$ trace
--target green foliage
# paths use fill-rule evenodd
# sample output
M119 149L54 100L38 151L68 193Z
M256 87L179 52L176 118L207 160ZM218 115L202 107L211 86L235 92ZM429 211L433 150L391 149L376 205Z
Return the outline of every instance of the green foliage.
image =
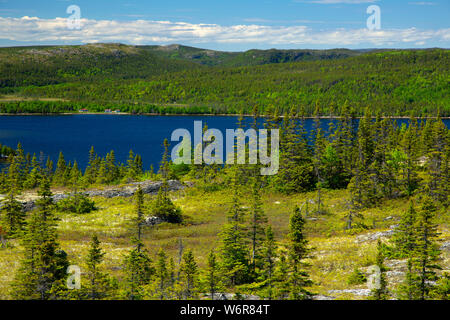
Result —
M31 98L51 97L70 101L17 101L0 103L0 112L12 113L29 112L73 112L85 107L91 111L102 112L108 108L132 113L187 114L200 113L227 114L250 113L255 105L263 115L275 110L287 112L294 106L302 106L305 115L313 115L317 101L321 102L323 115L340 115L347 100L358 115L363 115L365 107L370 106L373 111L389 115L405 116L436 115L439 108L442 116L449 116L447 81L449 69L449 51L440 49L420 50L405 50L362 53L358 52L337 53L336 57L351 56L343 59L281 63L276 62L299 61L305 57L333 57L326 52L309 53L276 51L251 51L237 55L229 60L222 60L223 53L216 53L214 58L206 58L204 50L193 54L206 64L215 64L219 61L237 67L203 67L196 63L177 58L169 60L162 56L185 55L176 51L150 50L144 48L112 45L92 45L57 48L53 47L37 50L50 53L46 55L38 55L32 47L19 52L12 48L1 49L0 85L6 93L12 90L15 94ZM89 54L95 55L97 59L82 59Z
M310 299L311 293L306 288L312 285L312 281L310 280L309 275L305 270L308 265L304 260L310 256L311 248L308 247L308 242L304 234L304 229L305 221L302 216L300 208L296 206L293 213L290 218L289 229L289 261L291 265L291 270L290 279L291 283L290 292L290 297L295 300L302 299Z
M25 253L13 284L13 296L18 299L38 299L45 300L51 298L52 288L58 281L66 278L66 270L69 264L67 260L67 254L63 251L59 249L59 243L57 242L56 223L53 213L53 206L52 195L48 179L44 178L41 183L39 194L40 198L37 202L38 210L34 212L31 216L22 240L25 248Z
M23 230L25 223L25 213L22 207L22 204L15 199L13 192L10 192L4 202L0 212L1 214L3 229L3 231L8 237L13 238L21 234Z
M174 204L170 198L168 193L169 189L168 182L169 167L168 156L168 142L165 138L164 144L165 150L164 152L160 170L163 178L163 182L159 190L156 200L153 202L151 210L152 214L168 222L173 223L182 223L182 214L181 209Z
M83 193L76 193L62 200L57 203L57 207L59 211L80 214L86 214L91 212L96 209L95 202Z
M127 299L132 300L143 300L145 293L144 285L148 285L155 271L151 259L146 251L135 248L130 251L127 256L124 257L124 263L123 261L125 277L124 282L124 287L122 291L122 295Z
M389 300L389 292L387 288L387 284L386 273L387 269L384 264L385 257L382 242L378 239L377 248L376 267L378 272L376 282L377 282L375 288L372 289L371 295L368 299L379 300Z
M193 255L192 250L189 250L183 254L183 260L180 268L182 280L184 284L184 299L193 299L197 298L198 294L198 267Z
M359 285L364 284L367 280L366 276L357 268L355 268L348 278L346 282L350 285Z

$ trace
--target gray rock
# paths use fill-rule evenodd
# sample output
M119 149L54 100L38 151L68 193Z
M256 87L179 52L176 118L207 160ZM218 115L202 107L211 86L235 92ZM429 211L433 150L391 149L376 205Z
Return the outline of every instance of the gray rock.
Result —
M312 300L335 300L335 298L333 297L322 295L316 295L312 297Z
M374 233L361 235L357 236L355 241L358 243L377 240L381 238L388 237L392 236L394 234L394 230L386 230L388 231L376 232Z
M103 190L88 190L83 193L90 197L99 196L107 198L122 197L129 197L133 196L136 190L138 185L140 185L142 189L144 194L157 194L159 190L162 185L162 181L145 181L131 184L131 186L128 186ZM169 191L175 191L182 190L186 187L182 183L176 180L169 180L168 183ZM36 208L35 201L33 200L22 202L23 207L26 212L30 211ZM52 198L54 202L58 202L68 197L72 194L63 193L53 194ZM3 205L0 201L0 210Z
M330 294L340 294L347 293L360 296L369 296L371 292L371 290L369 289L345 289L343 290L331 290L327 292Z
M445 241L447 242L444 242L440 248L440 250L450 251L450 241Z
M144 225L148 226L152 226L160 224L164 222L161 218L153 216L149 216L151 217L147 217L144 222Z

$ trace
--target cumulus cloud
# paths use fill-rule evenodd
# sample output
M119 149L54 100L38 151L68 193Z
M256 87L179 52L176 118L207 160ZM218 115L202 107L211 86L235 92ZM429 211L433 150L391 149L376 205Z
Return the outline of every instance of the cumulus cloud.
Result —
M409 2L410 5L428 6L433 6L437 4L438 3L432 2Z
M215 24L195 24L184 22L140 20L126 21L81 19L81 30L72 30L67 27L67 18L44 19L26 16L21 18L6 18L0 17L0 39L4 39L22 42L48 42L52 41L89 43L98 42L122 42L134 44L163 43L187 43L198 44L205 43L246 44L259 43L278 45L306 45L349 46L363 44L371 44L377 46L387 46L399 44L409 44L426 43L431 40L443 42L443 46L448 46L449 40L450 28L435 30L422 30L414 28L377 30L373 31L364 28L354 29L316 30L310 27L301 25L295 26L272 26L253 24L247 24L226 26Z

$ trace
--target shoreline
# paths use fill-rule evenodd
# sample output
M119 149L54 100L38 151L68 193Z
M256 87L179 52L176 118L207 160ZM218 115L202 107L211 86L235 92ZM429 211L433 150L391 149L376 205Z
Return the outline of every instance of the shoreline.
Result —
M241 116L246 117L254 117L250 114L230 114L192 113L169 114L153 113L142 113L114 112L110 113L100 112L63 112L61 113L0 113L0 116L60 116L65 115L69 116L76 115L95 115L118 116L124 116L128 115L137 116L206 116L210 117L214 116L221 117L237 117ZM411 116L381 116L381 118L400 119L409 119ZM338 119L343 118L340 116L319 116L318 119ZM427 116L425 117L415 117L418 119L436 119L436 116ZM314 119L317 117L311 116L306 116L302 117L296 117L294 118ZM444 120L450 120L450 116L448 117L443 117L439 117ZM268 115L259 115L258 118L266 118ZM357 116L356 119L360 119L364 116ZM280 118L284 118L284 116L279 116ZM377 117L373 116L371 117L374 119Z

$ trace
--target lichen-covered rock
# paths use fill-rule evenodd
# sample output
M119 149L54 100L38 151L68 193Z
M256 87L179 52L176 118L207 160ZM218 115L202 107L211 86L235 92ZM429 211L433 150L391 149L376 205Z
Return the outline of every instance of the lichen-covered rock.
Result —
M330 294L343 294L347 293L360 296L368 296L371 294L371 290L369 289L345 289L343 290L331 290L327 292Z
M96 190L89 190L82 192L86 195L90 197L98 196L107 198L122 197L129 197L133 196L137 189L137 186L140 185L142 189L144 194L157 194L159 190L162 185L162 181L145 181L141 182L134 183L129 186L113 188L110 188L102 190L94 189ZM31 195L27 201L21 201L25 212L27 212L32 210L36 207L35 202L36 197L31 197ZM176 180L169 180L168 183L169 191L175 191L182 190L186 187L182 183ZM72 195L68 193L57 193L52 196L52 198L55 203L60 201ZM0 210L3 205L0 201Z
M147 217L144 222L144 225L148 226L152 226L163 223L164 222L161 218L153 216L149 216L151 217Z
M365 234L357 236L355 241L358 243L366 242L369 241L373 241L383 238L389 237L393 235L395 231L391 229L391 230L384 231L372 233L370 234Z
M442 246L441 244L440 250L450 251L450 241L445 241L447 242L442 243Z

